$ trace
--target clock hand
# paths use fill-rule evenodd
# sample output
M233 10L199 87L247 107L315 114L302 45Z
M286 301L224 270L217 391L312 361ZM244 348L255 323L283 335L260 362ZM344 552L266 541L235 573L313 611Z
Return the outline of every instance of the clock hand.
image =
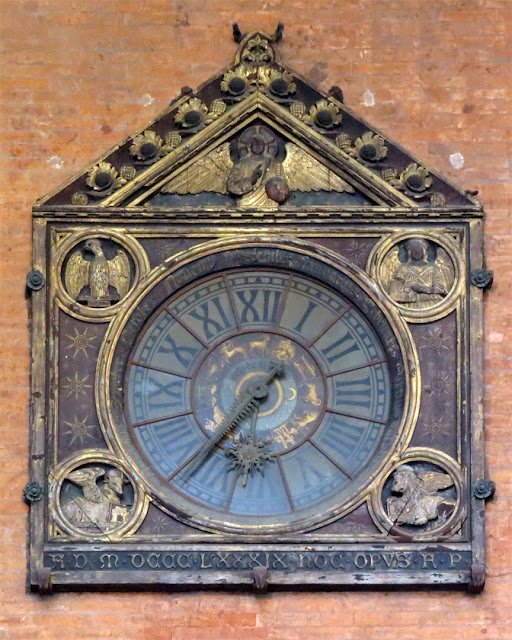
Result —
M279 363L271 363L271 369L263 381L250 386L248 390L235 399L233 404L216 431L213 433L212 437L201 446L193 457L186 473L189 476L196 472L199 467L213 448L231 429L235 427L254 410L258 408L260 401L268 395L268 387L276 376L281 376L284 372L284 365Z

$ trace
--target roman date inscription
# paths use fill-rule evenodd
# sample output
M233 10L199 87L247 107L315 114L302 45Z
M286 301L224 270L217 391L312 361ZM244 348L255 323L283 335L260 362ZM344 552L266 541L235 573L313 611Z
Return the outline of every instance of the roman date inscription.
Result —
M422 571L434 569L440 571L468 571L471 563L471 554L466 551L372 551L334 550L318 551L269 551L249 550L245 551L173 550L158 549L153 551L123 551L106 553L93 551L54 553L45 553L45 564L52 572L65 571L170 571L246 571L258 567L264 567L272 571L291 573L298 571L327 572L356 572Z

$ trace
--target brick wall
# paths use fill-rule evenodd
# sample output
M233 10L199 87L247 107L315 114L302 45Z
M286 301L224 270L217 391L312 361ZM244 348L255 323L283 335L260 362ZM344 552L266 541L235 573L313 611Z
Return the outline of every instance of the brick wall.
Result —
M0 639L100 640L216 640L322 640L409 640L510 639L512 635L511 559L512 543L512 370L512 233L510 165L512 153L510 108L512 95L510 77L512 0L251 0L181 0L1 0L2 53L4 57L1 101L0 172L1 339L5 348L1 359L0 474ZM237 595L233 594L65 594L44 598L25 593L25 523L27 509L20 497L27 478L28 400L27 314L23 280L30 265L31 206L34 201L160 111L184 84L197 85L232 60L235 48L229 29L235 19L244 30L257 27L273 30L280 19L286 26L281 52L286 62L324 87L341 84L349 106L444 175L479 192L487 210L486 252L497 283L486 301L486 418L490 471L498 486L497 498L488 508L489 577L483 596L454 593L374 593ZM464 158L464 168L454 169L449 158L459 152Z

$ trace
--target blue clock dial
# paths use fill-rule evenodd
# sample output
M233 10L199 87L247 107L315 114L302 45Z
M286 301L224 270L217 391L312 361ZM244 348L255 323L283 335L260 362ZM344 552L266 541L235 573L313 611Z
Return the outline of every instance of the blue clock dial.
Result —
M192 285L167 300L151 318L141 333L128 362L125 390L126 417L131 438L146 462L184 503L197 506L228 523L261 522L274 527L289 527L316 511L328 510L361 483L366 467L379 448L390 419L392 387L385 351L377 334L358 306L335 290L309 277L280 269L253 269L217 273Z

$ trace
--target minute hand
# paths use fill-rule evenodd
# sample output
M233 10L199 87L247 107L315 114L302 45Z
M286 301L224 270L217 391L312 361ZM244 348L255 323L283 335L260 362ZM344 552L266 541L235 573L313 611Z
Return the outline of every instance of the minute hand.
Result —
M195 472L205 459L216 444L233 428L239 425L242 420L250 414L250 412L256 409L260 401L268 395L268 386L277 375L282 375L283 371L283 365L273 363L271 370L262 382L255 384L237 398L222 422L213 434L211 438L204 443L198 450L188 467L186 474L191 475Z

